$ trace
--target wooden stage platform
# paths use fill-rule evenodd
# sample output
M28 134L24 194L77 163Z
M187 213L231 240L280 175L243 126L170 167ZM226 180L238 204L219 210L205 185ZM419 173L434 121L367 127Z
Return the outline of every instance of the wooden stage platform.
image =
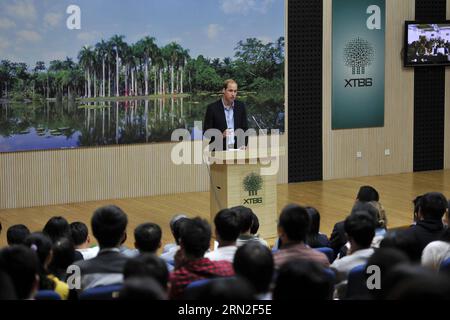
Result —
M287 204L291 203L312 206L318 209L321 215L321 232L330 235L334 223L345 218L350 211L359 187L363 185L372 185L380 192L380 201L385 208L388 216L388 227L392 228L411 224L413 213L412 201L416 195L431 191L438 191L449 197L450 193L450 170L440 170L427 172L398 174L326 181L308 182L278 185L278 212ZM111 200L19 209L10 209L0 210L0 220L3 226L3 230L0 236L0 247L6 246L6 231L9 226L20 223L27 225L33 231L41 230L48 219L55 215L61 215L67 218L69 222L82 221L89 226L92 213L98 207L109 204L115 204L122 208L129 216L128 234L127 245L133 248L133 230L139 224L145 222L153 222L159 224L163 231L163 244L173 241L168 224L172 216L177 213L184 213L191 217L200 216L209 219L209 192L200 192L129 199ZM272 227L276 228L276 219ZM275 239L268 239L270 244Z

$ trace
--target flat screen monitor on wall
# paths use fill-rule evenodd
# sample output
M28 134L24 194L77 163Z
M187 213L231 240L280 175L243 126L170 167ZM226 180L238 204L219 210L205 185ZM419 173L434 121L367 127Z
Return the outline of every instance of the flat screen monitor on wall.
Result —
M432 22L405 21L405 26L404 67L426 66L450 66L450 21Z

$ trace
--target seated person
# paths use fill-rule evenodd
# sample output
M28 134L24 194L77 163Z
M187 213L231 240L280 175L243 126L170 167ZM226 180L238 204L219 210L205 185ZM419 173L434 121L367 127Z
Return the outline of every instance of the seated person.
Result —
M266 241L258 236L257 232L259 228L259 221L255 213L249 208L242 206L237 206L229 209L236 211L239 215L241 222L240 234L236 242L238 247L250 241L257 241L264 245L268 246Z
M91 246L91 240L89 235L87 225L82 222L74 222L70 224L70 226L72 239L75 246L76 251L80 252L85 260L93 258L98 254L99 250L99 246Z
M173 265L174 265L174 259L176 252L180 249L179 245L180 231L181 227L186 220L188 220L187 216L182 214L178 214L180 215L175 215L171 220L169 225L173 236L175 241L175 243L170 243L165 245L163 249L163 252L160 257L167 262Z
M7 242L9 246L17 244L23 244L23 243L25 239L30 233L30 231L25 225L21 224L17 224L8 228L7 233Z
M310 207L306 207L306 209L310 218L311 223L308 232L306 242L310 247L314 248L325 247L329 247L330 243L326 235L319 232L320 228L320 215L316 208Z

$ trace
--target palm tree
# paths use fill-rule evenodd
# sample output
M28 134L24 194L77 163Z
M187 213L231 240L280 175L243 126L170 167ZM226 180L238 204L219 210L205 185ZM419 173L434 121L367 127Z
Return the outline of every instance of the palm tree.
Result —
M155 43L156 39L154 37L150 37L146 36L137 43L137 45L139 49L143 55L144 59L144 75L145 91L145 95L149 95L149 69L150 65L155 58L158 48L156 44Z
M113 35L115 36L111 37L110 42L113 46L113 50L115 51L116 67L116 96L119 96L119 68L120 64L119 57L121 57L125 44L123 40L125 36L121 35Z
M85 87L85 96L89 97L90 99L91 95L91 69L93 65L93 61L95 55L90 46L84 46L81 50L78 55L79 63L83 68L85 71L85 78L87 82L87 87Z
M96 50L97 60L101 60L102 62L102 76L101 97L105 97L106 92L105 88L105 61L107 57L108 53L108 43L106 42L102 39L99 43L96 44Z

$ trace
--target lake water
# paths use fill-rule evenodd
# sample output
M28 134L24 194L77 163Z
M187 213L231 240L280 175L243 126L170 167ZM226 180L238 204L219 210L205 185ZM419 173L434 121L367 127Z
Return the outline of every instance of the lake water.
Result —
M59 103L48 101L44 103L0 103L0 152L86 147L93 146L159 142L170 142L172 131L178 128L184 128L190 130L192 138L201 139L201 133L193 131L194 121L202 121L208 104L220 98L216 95L199 96L158 99L96 102L86 103L64 101ZM246 103L249 123L249 128L278 129L284 133L284 102L271 99L262 100L251 96L238 98Z

